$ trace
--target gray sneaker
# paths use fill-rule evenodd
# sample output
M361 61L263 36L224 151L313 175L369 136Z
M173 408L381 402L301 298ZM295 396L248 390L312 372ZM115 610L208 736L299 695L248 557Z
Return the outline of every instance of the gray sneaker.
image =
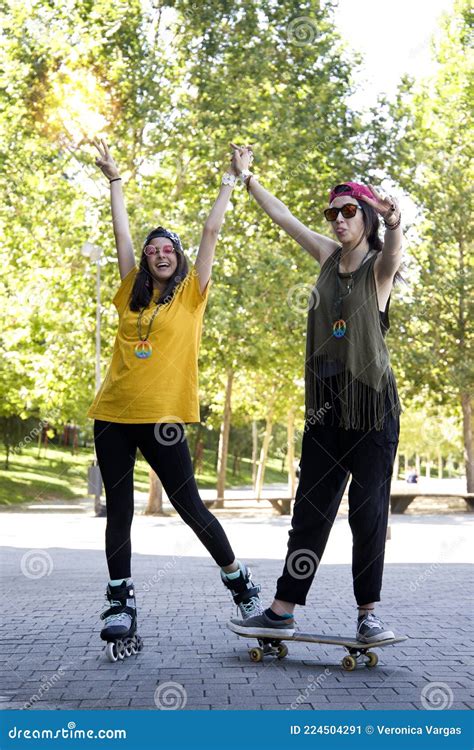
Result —
M357 640L362 642L367 643L394 638L394 633L390 630L386 629L379 617L370 612L369 613L358 617L356 637Z
M236 619L231 619L226 626L236 634L271 638L276 637L291 637L295 631L295 622L293 617L282 620L273 620L264 613L244 620Z

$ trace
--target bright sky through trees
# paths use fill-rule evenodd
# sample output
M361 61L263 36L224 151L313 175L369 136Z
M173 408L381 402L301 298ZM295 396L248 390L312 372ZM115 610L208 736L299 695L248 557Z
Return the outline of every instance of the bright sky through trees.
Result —
M395 3L382 4L377 0L339 0L336 16L337 25L341 34L349 45L364 56L364 90L353 97L353 103L360 107L366 107L374 104L379 93L383 92L393 95L401 77L405 72L417 78L431 74L434 69L430 46L432 35L438 33L441 13L452 11L453 0L399 0Z

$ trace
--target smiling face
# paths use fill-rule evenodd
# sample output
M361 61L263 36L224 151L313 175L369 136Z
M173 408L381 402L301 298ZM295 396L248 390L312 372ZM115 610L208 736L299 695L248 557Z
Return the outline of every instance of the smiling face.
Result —
M178 260L176 252L170 239L166 237L155 237L148 242L148 246L152 246L156 249L154 254L146 256L149 271L152 278L154 287L165 288L169 280L175 274L178 264Z
M354 217L345 219L340 211L336 220L331 222L332 228L338 240L343 244L350 245L358 241L362 234L365 233L365 228L362 210L358 209ZM360 203L353 196L336 196L330 204L330 207L341 207L346 204L351 203L360 207Z

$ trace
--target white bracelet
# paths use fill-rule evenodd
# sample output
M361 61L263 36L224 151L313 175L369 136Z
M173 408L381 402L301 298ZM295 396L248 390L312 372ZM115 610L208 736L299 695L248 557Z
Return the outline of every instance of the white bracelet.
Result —
M250 171L246 169L245 169L240 172L239 177L244 185L248 177L253 175L254 174Z
M236 180L237 179L235 175L235 174L230 173L226 172L222 177L221 185L228 185L235 186Z

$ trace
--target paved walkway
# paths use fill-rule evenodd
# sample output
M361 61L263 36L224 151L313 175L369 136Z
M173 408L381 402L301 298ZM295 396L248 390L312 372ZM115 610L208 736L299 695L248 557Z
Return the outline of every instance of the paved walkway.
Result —
M383 598L379 611L387 625L409 638L405 643L379 650L379 664L374 670L360 667L354 672L344 672L339 663L345 651L337 647L294 643L286 660L252 664L246 647L254 644L227 631L225 621L233 611L230 596L220 583L216 567L188 529L178 519L135 516L132 535L134 572L139 612L139 630L145 641L144 652L115 665L106 661L99 633L107 577L103 547L105 520L83 513L8 512L1 514L3 548L1 563L3 601L0 706L5 708L58 709L152 709L170 705L187 709L369 709L472 708L472 624L469 620L468 596L473 587L468 562L473 514L392 516L392 539L387 543ZM299 629L353 636L356 613L350 571L351 537L344 513L336 521L306 607L296 609ZM265 605L270 601L283 562L289 517L230 518L222 513L222 519L236 553L252 565L255 580L262 584Z

